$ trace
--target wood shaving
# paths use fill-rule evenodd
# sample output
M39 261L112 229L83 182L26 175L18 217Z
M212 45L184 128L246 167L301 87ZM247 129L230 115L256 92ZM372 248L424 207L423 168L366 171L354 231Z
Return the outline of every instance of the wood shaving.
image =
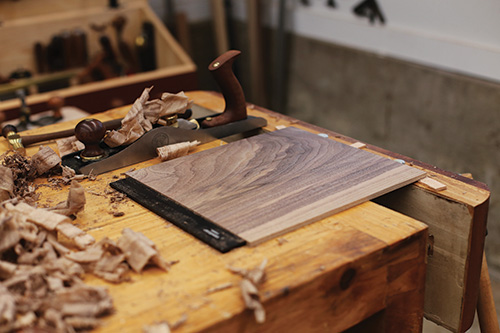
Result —
M85 285L81 280L85 271L112 282L117 283L128 280L126 275L130 270L127 259L130 254L126 253L112 240L105 238L97 243L90 242L91 236L71 224L68 217L23 203L9 202L0 207L0 332L4 332L28 329L59 332L70 332L93 329L99 324L99 318L113 312L112 300L104 288ZM55 233L63 234L66 238L81 239L81 244L75 241L75 245L81 247L81 251L75 251L61 244ZM154 249L156 245L143 235L130 230L124 233L133 234L132 238ZM156 253L157 258L147 262L159 262L162 268L169 265Z
M240 283L241 294L245 304L246 308L254 311L254 316L257 323L261 324L265 322L265 310L261 304L258 290L258 286L264 282L265 278L265 267L267 264L267 259L264 259L262 263L257 267L250 270L233 267L227 267L230 271L243 277Z
M208 290L204 293L207 294L209 294L217 292L228 289L232 287L233 287L233 283L229 282L207 289Z
M163 322L156 323L149 325L143 327L143 332L146 333L170 333L171 331L169 326L167 322L163 321Z
M57 147L59 152L60 156L64 156L83 149L85 148L85 145L81 142L74 136L70 136L72 137L64 138L56 140Z
M45 146L40 146L39 151L31 157L33 164L36 168L39 175L42 175L48 172L55 167L58 166L61 161L61 159L55 151L49 147Z
M188 98L183 92L177 94L163 93L160 99L149 101L149 93L153 87L145 89L141 95L134 103L129 111L122 121L120 129L108 132L104 140L107 145L111 147L118 147L116 146L131 144L152 128L159 118L178 113L182 113L191 106L192 102Z
M37 176L37 170L31 159L16 152L2 155L2 166L9 168L11 170L14 184L12 198L21 198L26 201L30 202L34 202L38 200L38 196L35 192L36 189L33 183Z
M7 225L20 236L16 245L12 241L11 233L0 232L0 331L11 331L26 328L37 328L50 331L69 332L82 327L91 328L95 327L98 322L96 317L111 313L113 307L111 299L105 290L101 288L87 286L82 283L80 278L83 272L81 266L61 256L60 252L70 251L61 245L52 245L58 243L51 231L42 226L47 226L54 231L54 224L59 227L60 223L43 223L39 215L54 217L56 214L38 208L34 208L24 203L19 203L15 206L9 203L0 208L0 220L4 221L2 225L4 229ZM38 231L38 236L26 239L23 235L28 225L32 225L31 230ZM66 216L61 216L57 221L68 220ZM77 322L72 319L77 317L83 318ZM84 321L86 325L81 326Z
M67 201L50 209L59 214L68 216L75 215L79 212L83 210L86 203L85 191L82 185L77 182L78 181L72 180L68 196Z
M188 318L187 314L183 314L178 320L171 324L170 325L171 329L174 330L175 330L187 322Z
M12 213L15 218L18 218L28 222L34 223L35 225L40 226L47 230L52 231L57 227L57 225L63 222L70 222L71 220L66 216L51 212L43 209L35 208L24 202L21 202L16 205L9 203L5 204L4 207L7 212Z
M171 324L165 321L155 323L151 325L144 326L143 328L143 332L146 333L169 333L173 330L175 330L181 326L187 321L188 317L186 314L183 314L181 318L175 322Z
M280 246L288 242L288 240L282 237L276 239L278 243L279 247Z
M161 161L165 161L180 157L182 156L186 156L191 148L195 147L201 143L196 140L194 141L181 142L179 143L165 146L157 148L157 153Z
M9 199L13 197L14 185L14 181L12 171L11 169L3 166L0 166L0 202L2 202Z
M169 270L170 264L164 261L157 251L155 244L141 233L135 232L128 228L122 229L122 236L117 243L118 247L125 253L127 261L134 271L140 273L147 264L154 264L164 270Z

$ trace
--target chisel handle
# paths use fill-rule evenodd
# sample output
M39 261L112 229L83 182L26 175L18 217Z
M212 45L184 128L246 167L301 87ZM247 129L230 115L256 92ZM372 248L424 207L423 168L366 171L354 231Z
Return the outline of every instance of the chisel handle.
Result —
M213 127L229 123L247 118L246 102L242 87L233 72L232 67L234 60L242 53L237 50L229 50L214 60L208 67L219 87L223 95L225 102L225 108L223 113L210 119L205 119L202 123L202 127Z
M24 147L37 143L52 140L71 136L75 134L75 129L73 128L71 129L50 133L35 135L21 136L21 142ZM116 129L121 126L121 119L114 119L116 120L107 121L103 123L106 130ZM2 135L8 139L8 134L13 132L17 133L16 127L12 125L6 125L2 130Z

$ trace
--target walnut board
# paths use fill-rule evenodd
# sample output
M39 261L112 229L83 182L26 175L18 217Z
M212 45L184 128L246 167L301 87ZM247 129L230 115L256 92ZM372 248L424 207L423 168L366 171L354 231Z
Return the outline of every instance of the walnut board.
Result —
M135 171L126 174L131 177L244 239L252 246L268 239L374 198L414 182L427 174L422 171L393 161L293 127L256 136Z

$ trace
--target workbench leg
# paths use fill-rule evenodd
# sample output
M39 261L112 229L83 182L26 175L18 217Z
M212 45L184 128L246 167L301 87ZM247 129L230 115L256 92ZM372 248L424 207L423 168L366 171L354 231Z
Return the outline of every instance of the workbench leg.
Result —
M483 253L482 265L480 279L479 294L477 307L477 311L480 328L481 332L488 333L500 333L500 330L493 296L491 286L490 278L485 254Z
M415 260L410 260L396 267L389 274L389 279L394 278L392 288L394 295L388 299L388 303L384 313L384 332L422 332L423 320L424 294L424 284L417 281L425 281L426 266L425 262L419 262Z
M417 245L420 249L410 248L411 250L390 265L388 267L387 277L388 281L388 295L385 309L344 332L351 333L362 333L366 332L375 333L383 332L388 333L398 333L402 332L409 333L422 332L423 326L423 310L424 304L426 264L425 260L426 246L426 236ZM419 251L418 255L412 251Z

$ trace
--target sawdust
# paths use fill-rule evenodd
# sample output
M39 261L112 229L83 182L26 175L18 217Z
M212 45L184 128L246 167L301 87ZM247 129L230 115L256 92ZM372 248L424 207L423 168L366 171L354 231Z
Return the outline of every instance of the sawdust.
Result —
M34 202L38 200L40 196L35 193L36 189L33 183L38 175L36 167L31 159L16 152L9 152L0 156L2 160L2 166L10 169L12 174L13 188L11 198L21 198L29 202Z

